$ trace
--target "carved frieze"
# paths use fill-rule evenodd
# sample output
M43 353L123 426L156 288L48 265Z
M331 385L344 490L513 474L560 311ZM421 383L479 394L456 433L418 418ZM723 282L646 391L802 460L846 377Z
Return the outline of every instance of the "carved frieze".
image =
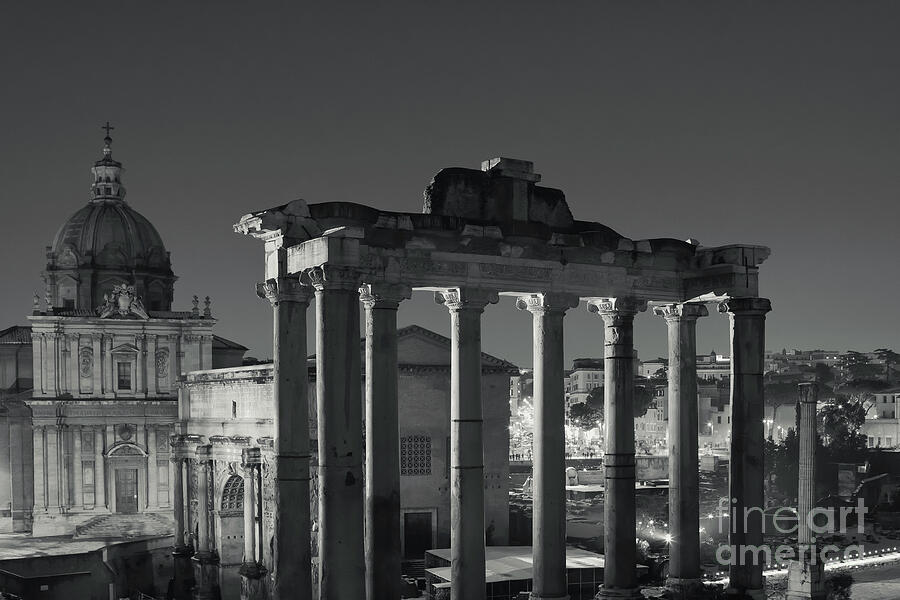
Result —
M403 257L398 259L400 269L404 272L410 272L422 274L435 274L466 275L468 268L468 264L463 262L437 261L425 257Z
M478 263L478 269L482 276L491 278L502 279L519 279L542 281L549 281L552 275L551 269L547 268L529 266L504 263Z

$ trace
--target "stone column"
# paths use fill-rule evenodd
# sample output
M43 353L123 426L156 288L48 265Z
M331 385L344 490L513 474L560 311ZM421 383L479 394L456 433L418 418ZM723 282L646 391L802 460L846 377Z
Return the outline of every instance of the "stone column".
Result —
M563 322L566 310L578 305L578 297L557 294L536 294L519 298L516 306L533 314L534 415L533 492L533 586L531 597L536 600L567 599L566 555L565 440L565 383Z
M744 297L727 299L719 305L719 312L728 313L730 318L731 358L731 438L729 477L733 516L728 545L736 550L733 563L729 568L729 594L737 598L764 598L763 565L752 552L740 553L741 547L758 546L763 543L762 514L764 507L763 471L764 441L764 395L763 391L765 315L771 308L769 300L763 298Z
M366 600L394 600L401 597L400 486L397 331L397 314L399 303L410 296L411 290L403 285L372 284L360 287L360 297L365 307L366 339L366 415L365 544L366 574Z
M261 453L259 448L245 448L242 452L242 473L244 486L243 497L244 543L243 561L239 571L242 577L241 600L263 600L267 598L264 575L266 571L258 559L256 547L257 519L257 491L256 487L257 475L261 461Z
M787 600L824 600L827 595L825 587L824 564L818 555L818 546L807 519L815 507L817 428L816 414L817 408L818 386L814 383L801 383L799 387L799 476L798 505L798 558L789 563L787 596Z
M269 300L273 308L274 342L274 438L273 551L272 600L282 600L312 595L311 550L309 414L307 349L307 311L313 291L309 286L302 286L298 279L284 278L267 280L258 286L257 294Z
M498 302L497 294L476 289L454 288L435 293L435 300L449 308L451 320L451 568L451 600L484 600L486 593L485 576L484 473L483 442L483 416L481 400L481 316L487 304Z
M654 308L654 313L664 318L668 329L669 362L668 377L668 438L669 460L669 531L671 538L669 549L669 575L666 586L679 597L688 598L701 591L700 572L698 437L698 412L696 358L696 320L709 314L706 306L701 304L670 304Z
M157 455L157 443L156 439L157 433L157 425L151 424L147 426L147 442L148 462L147 473L148 483L147 506L148 510L157 510L159 507L159 493Z
M71 434L73 437L73 476L74 498L70 499L70 505L77 510L84 509L83 478L82 447L82 428L74 425L71 429Z
M193 584L193 571L190 561L192 550L185 540L185 532L187 528L185 516L184 458L179 455L170 459L174 466L173 490L175 530L173 556L173 578L174 582L173 589L175 600L188 600L191 596L191 588Z
M354 270L326 266L306 272L316 289L317 386L319 518L318 526L319 564L319 597L323 599L365 598L363 450L359 313L359 278Z
M635 535L636 529L635 489L634 389L633 319L637 312L644 309L643 304L631 298L609 298L589 302L588 308L602 317L605 326L604 339L604 411L605 443L604 466L605 470L604 551L604 583L599 594L599 598L642 598L637 584Z
M211 451L211 446L205 445L196 448L198 473L197 480L197 500L198 504L197 513L198 522L197 551L193 558L195 562L194 575L196 584L193 591L193 600L218 600L219 596L217 567L218 560L211 544L209 525L209 498Z

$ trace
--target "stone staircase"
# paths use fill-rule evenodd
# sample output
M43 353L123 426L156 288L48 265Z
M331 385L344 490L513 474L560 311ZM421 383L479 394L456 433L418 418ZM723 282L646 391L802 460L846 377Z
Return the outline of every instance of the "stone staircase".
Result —
M168 516L156 513L143 513L141 514L112 514L95 517L76 527L73 539L124 539L153 536L161 536L172 535L174 531L174 521Z

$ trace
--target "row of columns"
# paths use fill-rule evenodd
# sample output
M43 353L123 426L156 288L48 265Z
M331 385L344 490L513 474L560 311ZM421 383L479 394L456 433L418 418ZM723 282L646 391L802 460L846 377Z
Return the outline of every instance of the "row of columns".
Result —
M396 310L410 289L395 285L363 285L353 270L325 267L306 272L315 291L319 467L319 598L397 599L399 595L400 573ZM309 540L309 454L305 332L310 290L293 278L266 281L262 291L274 306L276 383L274 599L294 597L298 590L311 589L310 557ZM435 300L449 308L451 324L451 595L454 600L485 598L485 580L480 317L486 305L497 301L497 294L463 287L438 291ZM534 458L533 599L566 598L565 537L563 317L567 309L577 305L579 298L562 294L534 294L521 297L517 306L533 313L535 437ZM603 318L605 329L605 565L602 598L638 598L635 547L635 475L633 405L633 318L647 305L629 297L591 301L588 308ZM696 319L707 312L700 304L671 304L654 309L668 323L670 352L671 536L670 586L683 592L699 581L699 509L696 386ZM735 297L719 305L731 320L733 433L731 491L740 506L762 506L762 371L765 314L769 309L768 299ZM359 300L366 306L366 483L363 489L359 340ZM761 565L732 565L730 587L742 594L762 589ZM761 524L752 521L732 534L732 544L761 544Z

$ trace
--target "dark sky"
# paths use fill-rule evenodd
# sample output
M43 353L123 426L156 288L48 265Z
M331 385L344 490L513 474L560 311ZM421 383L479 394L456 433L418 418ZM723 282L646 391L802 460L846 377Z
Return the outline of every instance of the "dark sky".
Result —
M191 294L211 295L219 333L249 345L256 356L270 356L270 309L253 291L263 272L261 243L231 232L241 214L301 197L309 201L354 201L390 210L421 211L422 191L438 168L452 166L478 167L481 160L500 155L532 160L545 185L562 188L577 219L600 221L630 238L697 237L705 246L737 242L769 245L774 252L761 271L761 294L772 299L767 348L900 348L898 253L900 156L900 2L750 2L420 3L325 3L173 2L79 2L7 3L0 18L0 174L2 205L0 326L25 322L43 263L43 250L64 220L88 201L91 163L101 155L103 121L114 123L114 155L127 169L128 202L156 225L173 256L177 307L188 308ZM486 311L483 349L526 366L531 363L530 317L506 300ZM581 306L567 317L567 357L601 355L601 323ZM402 307L400 321L448 331L447 312L423 292ZM637 345L644 359L665 353L665 325L646 313L637 319ZM728 351L726 319L715 315L701 321L698 349Z

